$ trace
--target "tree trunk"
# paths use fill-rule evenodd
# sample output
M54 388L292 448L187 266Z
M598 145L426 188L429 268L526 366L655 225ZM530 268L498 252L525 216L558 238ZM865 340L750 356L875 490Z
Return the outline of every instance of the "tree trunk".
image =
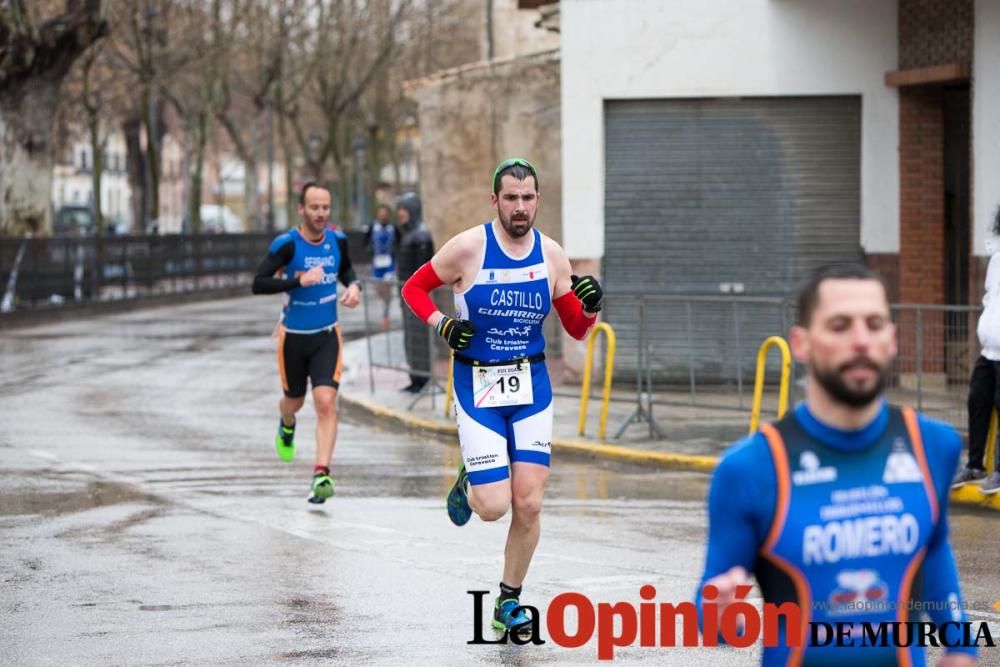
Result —
M352 201L353 181L353 174L348 174L346 170L339 165L337 165L339 193L338 220L333 221L343 229L349 228L348 222L350 215Z
M54 115L41 110L57 108L61 79L38 78L27 83L18 90L0 96L0 231L5 235L20 235L26 232L37 234L49 234L52 229L51 200L53 158L51 151L51 139Z
M294 189L294 154L290 146L290 141L287 135L286 121L283 112L278 118L279 140L281 145L285 165L286 213L286 228L293 228L297 223L296 219L297 211L297 194Z
M200 215L203 171L204 167L204 157L207 140L207 125L208 115L205 111L198 114L197 124L194 134L193 158L190 163L189 180L188 218L192 235L201 233L202 222Z
M89 115L89 129L91 149L93 158L92 165L93 214L97 234L102 236L105 232L105 223L102 210L101 189L103 166L103 147L100 138L100 127L99 118L95 115Z
M337 203L338 217L337 223L343 230L350 226L347 224L353 204L351 195L354 189L353 184L355 175L353 169L349 170L340 149L341 144L350 146L349 142L342 144L335 143L331 152L331 157L335 168L339 194Z
M147 226L144 218L146 207L145 201L146 193L146 188L144 184L145 164L145 156L142 150L140 138L141 130L141 119L135 115L122 122L122 130L125 138L126 148L126 163L129 188L132 194L130 202L132 218L132 228L138 233L147 233Z
M155 90L148 87L143 91L142 105L143 109L143 120L146 136L146 150L147 188L146 199L148 207L148 223L159 219L159 202L160 162L158 144L160 138L159 127L157 120L157 104Z
M257 172L257 164L255 159L251 156L251 160L244 160L244 201L245 219L244 223L246 227L245 231L257 231L262 228L258 193Z
M52 109L56 109L61 85L75 59L108 29L101 17L101 0L65 2L65 11L38 26L31 26L23 17L11 19L8 13L12 8L20 8L20 3L4 3L3 20L0 24L0 142L0 231L10 234L50 232L52 227L50 206L52 173L51 139L53 124Z

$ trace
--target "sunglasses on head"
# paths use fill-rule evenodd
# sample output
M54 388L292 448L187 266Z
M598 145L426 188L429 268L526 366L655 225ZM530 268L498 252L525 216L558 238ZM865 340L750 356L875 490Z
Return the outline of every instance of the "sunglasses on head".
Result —
M526 168L537 181L537 175L536 170L530 162L521 158L510 158L500 163L494 170L491 185L496 182L497 177L502 171L515 166L520 166Z

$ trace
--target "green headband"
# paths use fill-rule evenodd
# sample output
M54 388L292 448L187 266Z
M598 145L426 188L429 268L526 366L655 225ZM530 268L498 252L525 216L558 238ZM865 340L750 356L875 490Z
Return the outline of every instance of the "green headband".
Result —
M535 167L528 161L522 158L508 158L497 165L493 173L493 176L491 180L491 189L495 187L497 176L503 171L511 167L520 166L526 168L535 179L537 184L538 177Z

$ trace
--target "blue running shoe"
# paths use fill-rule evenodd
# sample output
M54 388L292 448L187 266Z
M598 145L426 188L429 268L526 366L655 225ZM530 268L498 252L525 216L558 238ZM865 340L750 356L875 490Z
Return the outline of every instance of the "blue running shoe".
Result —
M446 502L448 514L451 521L457 526L463 526L470 520L472 513L468 500L467 489L468 476L463 461L458 470L458 476L449 493Z
M532 633L533 620L520 606L519 600L515 598L509 598L502 601L498 597L495 604L494 616L491 625L496 630L518 634L522 633L527 634Z

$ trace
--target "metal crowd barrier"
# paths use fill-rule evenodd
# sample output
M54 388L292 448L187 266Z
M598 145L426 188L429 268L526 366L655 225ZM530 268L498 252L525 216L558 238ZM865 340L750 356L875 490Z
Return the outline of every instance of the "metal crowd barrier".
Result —
M995 408L991 414L984 454L984 463L987 473L992 473L1000 467L1000 463L997 459L997 442L996 444L998 425L998 418L997 411Z
M613 327L605 322L600 322L593 327L588 336L587 350L584 365L584 373L581 387L579 417L578 434L583 436L585 432L586 415L589 398L595 343L597 337L602 331L605 335L606 349L602 403L598 432L598 438L604 441L606 430L609 404L611 396L614 362L616 347L616 337Z
M754 393L749 431L750 435L758 430L761 407L763 396L767 357L770 347L777 346L781 355L781 374L779 388L779 398L777 410L777 418L781 419L787 411L789 383L792 359L790 349L785 339L779 336L771 336L764 341L760 348L757 359Z
M793 361L771 356L757 369L758 343L774 335L785 335L796 317L793 303L781 297L658 295L608 291L601 319L614 328L614 374L610 396L602 397L602 415L608 403L632 403L634 408L612 437L619 438L629 426L638 423L647 427L651 439L666 434L653 415L657 406L687 407L750 413L764 409L753 400L759 384L779 387L779 412L801 397L804 369ZM967 425L966 401L972 365L979 352L975 329L980 306L956 306L892 304L892 312L899 338L899 355L889 369L886 392L892 402L908 404L965 432ZM431 334L428 355L439 362L427 370L412 372L430 378L424 396L444 392L449 409L446 371L442 364L449 350ZM372 367L411 373L392 338L386 337L386 350L374 356ZM585 386L582 393L564 388L553 392L559 396L579 398L583 405L590 399L591 386ZM434 294L444 313L451 310L451 294L443 289ZM548 335L548 353L557 357L559 336ZM545 325L558 328L557 318L549 318ZM365 311L369 331L374 331L374 322ZM399 285L393 284L393 293L398 298Z
M247 284L251 282L253 273L275 235L270 233L245 233L241 234L184 234L117 236L0 237L0 288L4 289L0 304L0 311L6 312L56 306L68 302L106 301ZM360 232L350 231L348 235L352 258L363 258L363 238Z
M430 361L428 369L413 369L407 363L405 349L405 335L397 330L383 331L384 349L376 350L371 336L377 332L375 325L381 318L372 318L371 301L380 301L375 294L379 286L386 286L389 293L389 313L394 308L399 309L405 327L407 318L416 318L401 301L400 292L403 283L396 280L386 281L376 281L362 277L363 289L362 301L367 345L370 392L375 393L375 371L380 370L389 370L428 380L409 404L408 409L424 398L430 398L432 409L436 409L436 397L440 394L446 394L445 411L449 410L451 393L450 362L445 381L448 385L447 389L441 385L442 379L436 368L438 361L450 357L450 351L440 338L428 329L427 334L427 357ZM445 290L436 290L434 297L439 300L438 306L445 312L450 309L443 307ZM402 345L396 346L395 341L402 337ZM426 328L424 322L418 325Z

